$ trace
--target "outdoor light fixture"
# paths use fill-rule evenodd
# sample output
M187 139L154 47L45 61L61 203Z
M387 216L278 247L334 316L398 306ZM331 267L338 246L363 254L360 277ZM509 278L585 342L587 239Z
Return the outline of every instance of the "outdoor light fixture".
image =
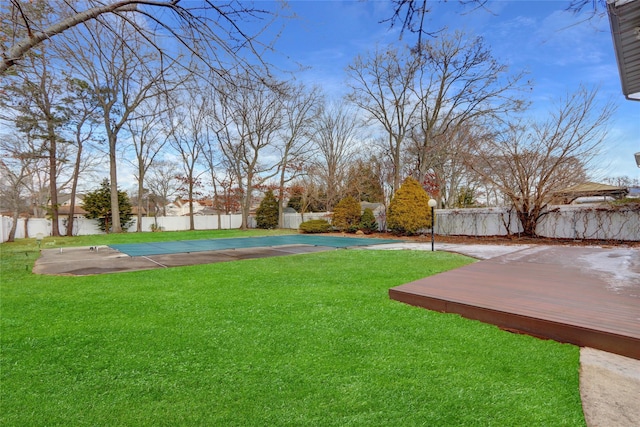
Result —
M640 152L636 152L638 153L635 153L635 160L638 167L640 167Z
M435 199L431 198L428 202L428 206L430 207L431 211L431 250L434 251L434 209L437 204L437 202Z
M44 235L41 233L37 233L36 236L36 241L39 249L41 247L42 239L43 241Z

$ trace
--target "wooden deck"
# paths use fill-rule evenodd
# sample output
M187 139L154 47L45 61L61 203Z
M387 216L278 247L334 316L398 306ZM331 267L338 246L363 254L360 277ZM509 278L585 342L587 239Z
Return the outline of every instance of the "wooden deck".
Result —
M608 250L597 248L549 247L541 250L524 251L517 256L509 255L482 261L457 269L390 289L389 294L392 299L433 310L450 313L496 325L504 329L592 348L640 359L640 275L631 274L631 279L594 268L593 261L622 256L615 252L592 252ZM632 268L640 268L640 255L632 253Z

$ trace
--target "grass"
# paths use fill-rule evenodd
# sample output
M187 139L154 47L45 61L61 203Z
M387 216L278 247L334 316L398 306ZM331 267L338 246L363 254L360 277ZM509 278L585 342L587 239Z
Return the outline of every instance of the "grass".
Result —
M578 387L578 347L505 332L489 325L402 304L388 299L387 288L471 262L466 257L439 252L345 250L188 267L84 277L35 276L25 269L37 256L34 240L1 245L2 278L1 299L0 426L75 425L179 426L204 425L239 426L412 426L417 425L584 426ZM149 233L101 237L100 243L161 239L231 237L239 233ZM64 244L87 244L83 238L64 240Z

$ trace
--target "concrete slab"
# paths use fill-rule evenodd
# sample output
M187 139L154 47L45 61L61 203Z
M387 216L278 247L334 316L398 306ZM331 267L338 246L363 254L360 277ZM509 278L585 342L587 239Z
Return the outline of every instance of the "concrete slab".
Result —
M336 250L336 247L293 244L274 247L257 247L185 253L166 254L143 256L129 256L107 246L77 247L59 249L42 249L40 258L36 262L33 269L34 274L67 275L73 275L80 276L174 267L234 261L246 259L271 257Z
M580 353L580 391L585 419L587 426L622 427L640 426L640 360L630 358L589 348L583 346Z
M468 256L478 259L489 259L520 251L531 247L533 245L498 245L476 244L464 244L436 243L435 250L462 254ZM361 249L382 250L414 250L431 251L431 243L405 242L384 244L366 247Z

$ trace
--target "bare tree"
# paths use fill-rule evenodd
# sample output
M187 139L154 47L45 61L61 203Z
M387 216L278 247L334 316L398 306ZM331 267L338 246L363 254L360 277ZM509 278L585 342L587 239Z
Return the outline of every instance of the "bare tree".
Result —
M634 187L640 186L640 179L636 178L632 178L628 176L618 176L614 177L606 177L601 181L614 186L623 187L627 187L625 188L636 186Z
M0 181L0 196L4 208L9 208L12 214L12 223L8 237L9 243L14 241L17 228L17 224L20 214L28 210L28 182L32 175L32 170L33 164L39 158L38 153L33 153L25 150L25 144L20 141L22 139L15 136L4 135L0 140L0 174L3 178Z
M351 89L348 99L366 112L368 122L377 122L386 131L386 143L385 151L390 157L393 167L393 184L392 191L396 191L400 185L401 181L403 150L406 138L415 124L420 104L414 95L415 79L422 62L406 48L402 50L391 48L382 51L379 49L365 57L359 56L347 67L347 72L350 78L349 84Z
M474 144L477 139L485 138L487 131L483 126L477 126L469 122L465 124L452 126L447 133L435 137L432 142L432 146L429 152L428 162L429 168L426 172L419 172L418 167L414 172L417 178L421 179L431 196L438 199L441 207L451 208L457 205L458 195L458 189L462 187L469 189L477 186L480 182L476 174L469 170L465 162L468 147ZM420 147L423 141L421 133L413 136L419 139L408 151L413 157L414 161L419 157L416 151L416 147Z
M107 31L101 25L94 25L85 32L75 31L66 34L73 37L66 47L66 55L70 65L78 75L90 85L102 115L102 120L108 144L109 162L109 180L111 187L111 197L113 217L112 226L115 233L122 231L119 219L117 180L118 152L118 138L128 121L135 117L134 113L139 106L146 101L164 94L166 90L165 68L158 61L157 55L150 51L138 40L140 36L136 32L126 21L119 21L113 24L120 24L119 33Z
M210 109L210 100L206 94L199 93L193 88L188 87L180 92L181 98L178 105L171 109L171 131L170 144L180 157L183 175L179 178L182 182L182 189L187 198L189 206L190 230L195 230L194 211L194 203L200 184L200 177L206 172L198 168L205 143L209 138L209 129L207 125Z
M283 125L283 110L281 85L271 81L267 85L243 75L236 75L234 84L219 87L212 116L218 139L227 164L234 174L243 196L242 209L242 229L248 228L248 218L252 205L254 189L263 182L276 174L277 162L265 161L265 155L268 151L273 150L276 139Z
M598 153L599 148L606 135L608 122L615 110L612 103L601 104L597 102L597 90L591 90L581 87L578 91L567 96L558 103L557 109L544 121L511 126L503 132L496 134L496 138L483 141L476 144L470 149L467 164L484 179L498 188L509 199L516 211L525 235L535 236L537 223L548 212L547 207L553 192L584 180L586 168Z
M279 176L278 188L279 192L278 202L279 212L279 227L284 227L284 203L287 184L294 180L304 172L304 165L313 154L312 146L313 126L318 112L317 107L320 100L320 95L317 88L308 90L302 85L289 86L283 100L283 109L284 115L282 128L280 134L281 143L277 147L280 157L280 162L278 166Z
M75 152L72 171L69 178L70 192L70 202L66 234L72 237L75 217L75 201L81 173L95 166L96 156L86 155L91 142L95 142L95 131L99 124L98 106L88 84L81 80L67 77L67 96L64 100L64 107L69 118L68 125L73 136L73 143Z
M417 46L421 46L425 37L436 37L442 29L436 28L429 29L428 25L425 21L427 14L431 12L430 6L435 0L392 0L393 9L393 13L391 17L382 21L390 24L392 28L399 25L401 40L406 32L417 34L418 38L417 42ZM465 13L477 9L484 8L489 0L458 0L462 7L461 12Z
M392 0L393 10L392 16L381 22L389 23L392 28L398 26L400 27L400 38L402 39L406 32L417 34L418 40L416 45L421 46L424 38L437 37L441 29L437 28L429 28L426 18L427 14L431 12L430 5L434 3L434 0ZM591 17L606 13L606 0L567 0L565 10L569 10L577 13L585 9L591 9L590 14ZM478 9L491 10L487 8L488 0L458 0L461 6L460 13L468 13Z
M18 130L27 135L34 141L42 141L42 156L48 160L48 181L49 185L50 213L52 220L52 235L59 236L58 207L58 168L61 156L59 145L67 142L63 134L63 128L68 119L62 100L64 93L63 76L51 69L51 53L43 48L32 51L25 59L25 66L16 69L14 75L9 78L1 96L1 104L12 111L14 117L3 117L13 122ZM40 18L46 11L46 5L36 9Z
M449 161L456 151L449 144L448 135L455 135L460 132L455 128L463 127L469 124L500 123L508 113L522 110L526 104L518 95L523 89L521 82L524 73L509 75L508 68L493 57L481 38L475 37L470 38L460 31L450 35L442 34L437 38L424 43L420 49L414 52L422 60L415 95L420 101L420 119L414 135L415 170L420 181L431 170L442 166L442 162Z
M176 175L176 165L165 160L161 160L151 163L145 175L146 184L150 191L155 210L156 218L160 212L163 216L167 216L166 206L170 198L176 194L178 185Z
M137 119L128 121L127 126L132 139L132 144L135 154L135 165L137 173L135 175L138 184L137 195L137 232L142 232L142 208L145 179L145 175L163 148L169 140L170 136L163 126L162 119L169 109L155 99L154 102L145 102L141 107Z
M220 201L219 187L229 176L220 176L220 170L228 171L224 167L224 161L218 140L215 136L215 131L210 120L207 120L206 124L208 137L201 140L201 162L208 172L210 181L212 188L212 202L217 215L217 225L218 229L222 229L222 211L221 206L223 205Z
M22 60L28 52L43 43L48 42L56 44L61 35L82 24L95 28L100 28L100 32L111 31L119 35L119 27L124 22L131 25L138 35L166 61L174 62L176 49L164 47L154 36L160 34L174 38L181 47L216 71L225 70L224 64L230 57L233 62L244 64L247 72L259 74L255 67L250 66L251 58L260 60L262 53L272 48L270 44L260 42L259 37L276 16L274 12L256 8L235 1L222 3L205 0L192 1L166 0L120 0L106 3L100 0L87 0L81 4L87 8L81 9L79 3L66 0L49 0L50 10L47 21L42 22L34 18L33 10L20 0L11 0L2 11L4 21L12 25L6 30L8 34L2 40L3 50L0 62L0 76ZM251 21L253 31L247 31L242 24ZM264 25L254 25L257 20L265 20Z
M326 194L325 199L325 210L331 210L341 197L348 166L352 161L358 141L358 134L359 126L353 111L345 103L325 104L318 119L316 132L314 138L315 143L318 148L318 155L315 161L316 171L321 176Z

